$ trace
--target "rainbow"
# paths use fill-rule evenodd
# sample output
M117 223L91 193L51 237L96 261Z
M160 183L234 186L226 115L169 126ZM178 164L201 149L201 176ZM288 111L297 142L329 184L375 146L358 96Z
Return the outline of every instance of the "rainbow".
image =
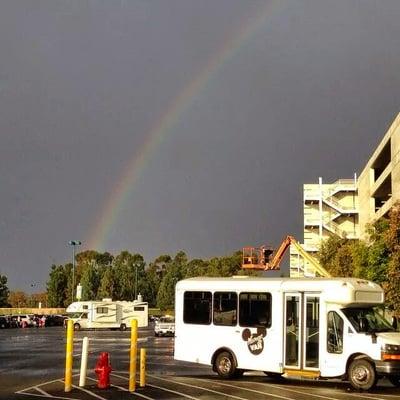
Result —
M110 231L117 221L121 209L134 190L135 184L145 168L154 152L160 145L166 136L172 129L179 118L191 105L193 99L201 94L208 84L219 72L225 64L229 62L250 39L261 29L284 2L280 0L266 1L266 5L253 16L246 19L237 33L227 40L222 49L212 56L191 82L187 84L171 103L146 135L146 140L140 150L135 153L122 172L116 184L102 207L98 217L95 222L92 230L85 241L86 248L103 251Z

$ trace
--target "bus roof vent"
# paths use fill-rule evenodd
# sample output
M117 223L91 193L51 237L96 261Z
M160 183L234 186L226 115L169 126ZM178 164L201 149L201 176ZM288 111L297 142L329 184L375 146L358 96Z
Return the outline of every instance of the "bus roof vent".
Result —
M105 302L112 302L112 299L110 298L103 298L102 301Z
M232 276L232 278L237 279L246 279L250 277L251 276L245 275L236 275Z

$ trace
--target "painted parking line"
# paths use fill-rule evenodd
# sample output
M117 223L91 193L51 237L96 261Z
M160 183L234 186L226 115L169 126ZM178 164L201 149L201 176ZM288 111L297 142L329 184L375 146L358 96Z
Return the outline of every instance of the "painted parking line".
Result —
M215 379L209 379L197 378L196 380L208 383L215 385L218 385L235 389L239 389L245 391L271 397L278 398L285 400L296 400L294 398L265 392L254 389L251 389L232 384L225 383ZM206 389L204 388L204 390L208 390ZM176 380L173 381L176 382Z
M30 396L51 398L55 399L76 400L80 400L78 399L69 397L57 396L52 395L41 388L45 386L53 384L58 382L62 382L64 384L62 380L58 379L54 379L54 380L47 381L40 384L35 385L21 390L14 393L16 394ZM32 390L39 392L40 393L31 393ZM79 374L74 374L73 377L79 376Z
M168 379L157 376L151 374L147 374L147 376L151 377L154 379L160 380L168 382L172 382L176 384L193 388L198 389L212 393L224 396L227 396L227 394L223 392L218 391L211 389L206 388L196 385L184 383L179 381L175 379ZM246 399L238 396L232 395L230 393L229 397L233 399L242 400L248 400Z
M308 397L312 396L313 397L322 398L328 400L339 400L335 397L332 397L328 396L315 394L309 391L308 392L304 392L299 390L289 388L288 386L280 385L269 384L261 382L257 382L256 381L252 382L240 382L242 384L250 384L252 385L256 384L261 385L265 387L271 388L298 394ZM267 393L270 395L283 398L285 398L280 395L278 395L271 393ZM239 382L234 386L244 389L244 387L239 385ZM246 388L246 390L254 390L256 389L252 389Z
M127 392L128 392L132 395L134 395L143 398L147 400L157 400L154 398L152 398L148 396L144 395L140 393L134 392L129 392L130 391L126 388L118 385L112 384L111 385L111 386L116 388L122 391ZM87 377L89 379L93 381L97 382L97 380L93 378Z
M367 393L354 393L344 392L333 389L330 389L334 392L333 397L328 396L314 393L310 391L311 387L301 386L296 389L287 386L289 385L270 384L262 382L258 382L254 381L255 382L245 382L248 383L259 385L271 388L277 388L281 390L289 391L294 393L321 398L324 398L328 400L338 400L338 395L340 399L343 395L345 399L351 396L363 399L367 398L373 400L383 400L383 397L376 397L376 395ZM327 389L317 388L313 387L312 390L325 390ZM304 389L306 391L298 390L300 389Z
M42 394L30 393L26 393L23 392L19 393L15 393L17 394L29 396L31 397L31 396L43 398L49 398L49 397ZM56 396L50 395L50 398L54 399L67 400L82 400L80 399L69 397Z
M152 387L157 389L175 394L189 399L196 400L200 400L199 398L191 396L181 392L176 391L159 386L151 384L146 383L146 386ZM129 378L124 376L113 374L110 375L118 377L129 381Z
M82 387L76 386L77 385L73 385L71 386L87 394L100 400L107 400L107 399L93 392ZM60 381L63 383L64 383L64 381Z
M386 398L400 399L400 395L383 393L379 393L359 392L359 393L340 390L341 389L332 388L329 390L333 391L335 396L339 396L339 399L342 398L345 400L347 400L349 396L358 398L362 399L381 400L389 400ZM293 389L288 389L287 385L275 384L271 384L260 382L253 382L261 385L269 385L278 387L282 389L289 390L295 390ZM298 386L297 390L299 389L303 389L307 392L301 392L306 394L310 394L310 387L306 386ZM312 390L319 392L327 390L321 386L317 387L313 387ZM322 396L324 395L311 394L314 396Z
M42 394L46 397L52 397L51 395L43 390L39 387L35 387L35 391L36 390Z

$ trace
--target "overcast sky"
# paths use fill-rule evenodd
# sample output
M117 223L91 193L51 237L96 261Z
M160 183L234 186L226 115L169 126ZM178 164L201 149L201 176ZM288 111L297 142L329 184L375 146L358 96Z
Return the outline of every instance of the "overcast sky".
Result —
M130 165L139 170L129 172L138 175L119 193L125 193L125 202L115 201L115 213L97 250L115 254L124 249L142 254L148 263L157 255L185 250L190 258L221 256L247 245L277 244L289 233L302 240L302 184L317 182L319 175L327 182L359 173L400 109L400 0L63 0L1 0L0 9L0 272L8 277L10 289L44 290L51 264L63 264L71 260L70 239L81 240L85 251L108 203ZM169 110L176 112L165 130L153 128L167 119ZM141 156L144 162L134 164Z

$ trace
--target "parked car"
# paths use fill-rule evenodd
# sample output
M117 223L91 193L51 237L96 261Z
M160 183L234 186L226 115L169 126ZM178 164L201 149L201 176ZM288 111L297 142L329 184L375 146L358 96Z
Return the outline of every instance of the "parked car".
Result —
M7 315L6 318L8 321L10 329L11 328L18 328L19 326L18 322L18 318L17 316Z
M5 316L0 316L0 329L10 328L10 324L8 320Z
M155 334L155 336L174 336L175 334L175 321L174 317L170 316L163 316L157 321L156 321L154 330Z
M63 326L64 324L64 319L65 321L68 317L60 315L47 315L46 318L45 325L46 327L57 326Z
M33 315L27 314L14 314L16 315L12 315L11 318L17 321L19 327L30 327L34 326Z

